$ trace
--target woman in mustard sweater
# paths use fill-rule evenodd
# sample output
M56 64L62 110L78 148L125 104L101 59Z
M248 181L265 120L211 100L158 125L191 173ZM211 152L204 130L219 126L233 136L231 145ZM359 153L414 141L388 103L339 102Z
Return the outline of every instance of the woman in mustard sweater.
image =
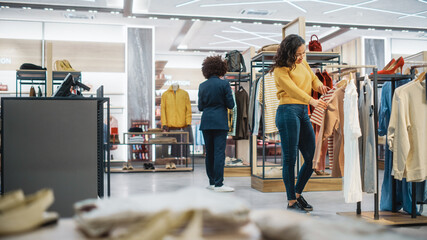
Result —
M304 59L306 47L304 39L297 35L293 34L286 37L281 43L275 57L275 62L272 68L277 89L277 96L280 102L276 115L276 125L280 133L283 158L283 180L285 185L288 202L287 207L289 209L303 211L312 211L313 207L307 203L301 194L305 186L313 172L312 164L315 148L315 135L308 114L308 104L326 109L327 105L324 101L314 99L310 96L312 89L322 94L327 93L327 87L317 78ZM299 149L304 157L304 163L299 171L296 186L295 183L295 165Z

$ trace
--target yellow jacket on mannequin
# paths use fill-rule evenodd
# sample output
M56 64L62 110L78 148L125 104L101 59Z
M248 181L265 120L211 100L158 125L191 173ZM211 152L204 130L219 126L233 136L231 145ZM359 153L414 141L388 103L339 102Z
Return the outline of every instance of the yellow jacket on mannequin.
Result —
M161 120L162 126L181 128L191 124L192 119L191 104L188 92L179 88L178 88L176 92L171 87L167 91L162 94L161 101Z

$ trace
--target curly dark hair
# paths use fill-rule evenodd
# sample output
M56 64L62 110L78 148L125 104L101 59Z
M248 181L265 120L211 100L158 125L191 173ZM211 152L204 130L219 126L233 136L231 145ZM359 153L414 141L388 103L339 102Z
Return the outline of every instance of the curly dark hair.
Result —
M213 76L217 76L220 77L224 76L227 71L227 65L226 61L222 59L220 55L215 55L217 56L209 56L204 59L202 65L202 72L205 78L207 79Z
M274 71L274 68L279 67L288 67L292 69L296 67L295 61L297 60L296 55L297 50L301 45L305 44L305 40L301 37L300 36L295 34L291 34L286 37L281 42L276 54L274 58L275 63L273 65L270 71Z

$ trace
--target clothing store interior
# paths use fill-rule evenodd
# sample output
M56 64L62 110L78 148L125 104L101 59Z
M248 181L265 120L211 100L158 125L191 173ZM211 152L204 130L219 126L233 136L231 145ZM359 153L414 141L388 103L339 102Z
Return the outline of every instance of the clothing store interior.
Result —
M287 0L0 0L1 193L0 198L0 239L9 239L298 239L427 239L426 181L427 177L427 0ZM222 121L225 127L214 127Z

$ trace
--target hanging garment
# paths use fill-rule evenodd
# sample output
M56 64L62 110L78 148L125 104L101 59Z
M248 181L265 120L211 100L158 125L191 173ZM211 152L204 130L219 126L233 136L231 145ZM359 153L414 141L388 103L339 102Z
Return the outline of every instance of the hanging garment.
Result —
M236 133L234 138L232 139L237 140L244 139L248 139L249 135L248 130L248 105L249 97L247 92L242 88L241 88L237 90L235 94L237 110L236 123Z
M343 191L346 204L347 203L354 203L362 200L362 190L360 168L358 139L362 135L358 119L359 119L358 113L357 92L353 79L348 84L345 90L344 105L344 153L345 159L344 168Z
M342 177L344 173L344 144L343 139L344 109L343 103L345 88L338 88L334 93L328 104L328 108L326 109L324 117L320 131L318 141L316 141L316 146L315 153L313 161L313 166L316 166L320 158L321 154L322 146L322 142L327 139L328 136L333 136L334 146L334 157L333 162L332 177Z
M383 211L392 211L392 161L393 153L390 149L387 140L386 142L385 155L384 170L384 174L383 181L381 189L380 210ZM382 87L380 108L379 113L379 123L378 134L381 136L387 135L387 132L389 125L391 113L392 95L392 91L391 82L386 82ZM405 178L402 181L396 180L396 210L399 210L403 208L403 210L411 214L412 208L411 183L407 183ZM407 79L405 80L401 80L396 82L396 87L402 86L411 80Z
M257 91L257 83L259 79L257 79L252 82L250 92L251 93L249 97L248 116L248 123L249 129L253 134L254 126L254 118L255 98Z
M254 123L253 127L252 134L256 136L259 134L259 129L262 111L262 106L259 100L260 90L260 85L262 81L261 82L258 78L256 90L257 89L255 96L254 103Z
M260 89L259 93L259 97L258 99L260 103L264 106L265 133L263 134L270 133L274 133L278 132L275 122L276 114L277 109L279 105L279 101L275 94L277 90L276 87L273 73L264 75L264 85L261 78L259 89ZM265 104L263 101L263 92L265 95ZM262 90L265 85L265 91Z
M228 128L229 126L228 135L230 136L234 136L236 135L236 131L237 113L237 106L236 101L235 94L236 93L232 92L233 102L234 100L234 105L233 109L227 109L228 115Z
M396 90L393 99L392 111L389 129L394 126L394 137L390 145L393 150L393 167L394 177L400 180L405 177L408 182L420 182L427 179L427 142L426 138L427 134L427 127L425 121L427 118L427 105L425 93L425 82L416 81Z
M161 99L161 122L162 126L172 127L176 127L181 128L191 124L192 118L191 104L188 92L179 88L176 92L172 89L172 85L168 90L163 93Z
M317 131L320 131L320 127L322 124L323 119L325 110L323 108L317 107L319 108L315 108L310 118L311 122L318 126L319 130ZM333 161L334 156L333 153L333 137L328 137L327 140L327 148L329 159L329 167L331 168ZM328 103L336 90L335 86L334 88L333 86L326 94L322 95L320 99ZM325 153L322 148L322 150L322 154L320 160L319 158L319 163L322 165L325 160L326 152ZM318 170L324 170L324 166L322 169L319 165L313 165L314 168ZM318 134L319 133L317 133L316 138Z
M376 193L376 154L375 131L374 118L373 93L373 89L371 81L366 74L365 78L360 87L359 98L359 118L362 135L359 147L360 153L360 159L363 191L369 193Z

